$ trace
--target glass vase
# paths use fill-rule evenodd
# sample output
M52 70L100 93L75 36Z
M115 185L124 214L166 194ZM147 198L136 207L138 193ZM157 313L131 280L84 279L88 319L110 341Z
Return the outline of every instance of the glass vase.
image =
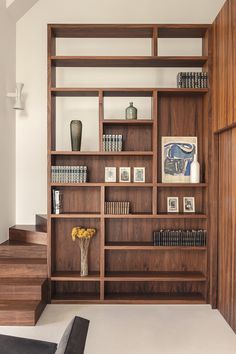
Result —
M81 269L80 273L81 277L88 276L88 253L90 241L90 238L81 238L79 241L80 248L81 254Z
M82 122L79 120L72 120L70 124L71 141L71 145L72 151L80 151L81 147L82 131Z

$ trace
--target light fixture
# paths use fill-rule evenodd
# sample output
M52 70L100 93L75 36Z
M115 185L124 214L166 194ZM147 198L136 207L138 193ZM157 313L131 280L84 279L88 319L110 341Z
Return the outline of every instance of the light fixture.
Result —
M24 84L22 83L16 83L16 89L15 93L9 93L8 92L7 97L11 97L15 98L15 103L13 108L16 110L22 110L24 109L22 101L22 91Z

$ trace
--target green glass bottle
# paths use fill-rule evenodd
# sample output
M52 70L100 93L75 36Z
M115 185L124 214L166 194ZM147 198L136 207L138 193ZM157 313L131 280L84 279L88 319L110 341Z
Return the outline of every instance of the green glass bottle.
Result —
M133 102L130 102L129 108L128 106L126 109L126 119L134 120L137 119L137 108L133 106Z

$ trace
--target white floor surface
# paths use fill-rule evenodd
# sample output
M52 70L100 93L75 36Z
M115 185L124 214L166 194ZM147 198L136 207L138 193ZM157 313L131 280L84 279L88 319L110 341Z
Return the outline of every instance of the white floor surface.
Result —
M236 336L217 310L212 310L210 306L206 305L173 305L169 306L161 305L73 305L48 305L41 317L38 323L35 327L0 327L0 333L55 342L59 341L69 321L76 315L86 318L90 320L90 325L86 345L85 354L236 354Z

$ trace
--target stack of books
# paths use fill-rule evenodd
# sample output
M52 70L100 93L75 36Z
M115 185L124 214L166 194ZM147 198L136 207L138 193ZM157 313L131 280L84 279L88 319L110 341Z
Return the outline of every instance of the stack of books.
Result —
M128 214L130 213L130 202L105 202L105 214L111 214L115 215Z
M53 205L53 213L56 214L60 214L62 213L63 203L63 196L61 191L57 190L52 189L54 190L52 191Z
M122 135L112 135L104 134L103 137L103 150L105 151L114 152L118 152L122 151L122 142L123 138Z
M51 177L52 183L82 183L87 182L88 172L87 166L52 166L51 169Z
M207 88L208 86L208 73L206 72L179 72L177 76L177 87L180 88Z
M207 233L206 230L161 230L157 231L154 231L154 246L198 246L203 247L201 246L206 246L206 237Z

